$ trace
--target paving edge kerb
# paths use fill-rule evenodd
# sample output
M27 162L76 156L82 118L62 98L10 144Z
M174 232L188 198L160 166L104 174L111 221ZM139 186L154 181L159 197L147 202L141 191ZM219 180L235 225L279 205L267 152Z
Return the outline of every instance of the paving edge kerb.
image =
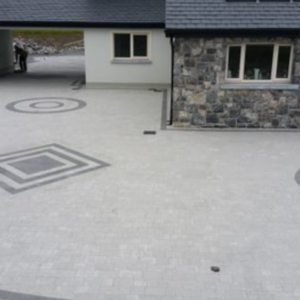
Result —
M295 176L296 183L297 182L300 186L300 170L298 170Z

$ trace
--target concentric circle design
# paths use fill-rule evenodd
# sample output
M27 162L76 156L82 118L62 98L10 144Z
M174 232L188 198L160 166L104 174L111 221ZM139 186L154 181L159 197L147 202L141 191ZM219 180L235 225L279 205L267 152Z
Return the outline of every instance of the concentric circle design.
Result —
M297 182L300 186L300 171L299 169L295 176L296 183Z
M29 106L33 108L42 109L48 109L62 107L64 106L64 104L56 101L40 101L42 102L38 102L30 104Z
M54 97L43 97L39 98L32 98L15 101L10 103L6 105L6 109L15 112L22 113L39 114L62 113L80 109L86 106L86 102L76 99L72 98Z

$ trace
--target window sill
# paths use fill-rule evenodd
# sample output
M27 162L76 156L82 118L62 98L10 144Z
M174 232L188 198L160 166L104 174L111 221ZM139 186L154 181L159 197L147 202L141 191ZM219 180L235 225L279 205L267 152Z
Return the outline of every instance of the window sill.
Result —
M223 90L298 90L300 85L296 84L284 83L225 83L227 84L223 84L219 87Z
M110 62L113 64L132 64L143 65L147 65L152 64L152 61L147 59L114 59Z

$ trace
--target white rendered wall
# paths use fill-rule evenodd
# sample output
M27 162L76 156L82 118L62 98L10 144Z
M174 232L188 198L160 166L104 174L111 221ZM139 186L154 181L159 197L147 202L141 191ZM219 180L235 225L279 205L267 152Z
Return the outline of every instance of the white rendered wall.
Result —
M13 63L13 53L12 38L9 30L0 30L0 75L6 74L12 72L14 68Z
M171 51L170 40L165 37L164 31L159 29L139 30L134 30L92 29L87 29L84 34L85 38L86 75L86 82L88 86L93 84L119 86L121 87L125 85L135 86L148 85L158 86L163 85L170 85L171 81ZM113 63L113 32L140 32L150 32L150 57L151 63L147 64Z

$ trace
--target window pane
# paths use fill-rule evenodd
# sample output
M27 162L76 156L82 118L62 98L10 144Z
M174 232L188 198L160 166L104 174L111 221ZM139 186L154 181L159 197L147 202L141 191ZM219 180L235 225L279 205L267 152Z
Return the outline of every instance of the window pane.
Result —
M137 57L146 57L147 55L147 36L145 35L135 35L134 38L134 56Z
M229 49L229 56L228 67L228 71L227 78L239 78L240 65L241 47L239 46L231 46Z
M244 77L245 80L270 80L272 71L273 52L274 46L272 45L247 45L246 48L245 64Z
M126 58L130 57L130 34L115 34L114 37L114 56L118 58Z
M291 47L289 46L280 46L279 48L278 57L278 61L276 74L276 78L288 78L289 72L289 65L290 59Z

